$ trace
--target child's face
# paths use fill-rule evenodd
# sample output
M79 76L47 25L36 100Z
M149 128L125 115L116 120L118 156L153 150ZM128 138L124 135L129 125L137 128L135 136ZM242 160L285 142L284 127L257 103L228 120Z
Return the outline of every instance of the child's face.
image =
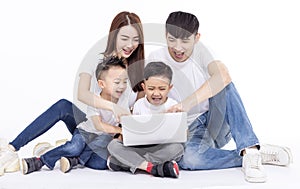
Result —
M172 87L172 85L170 85L170 80L167 78L165 77L155 76L153 77L149 77L147 81L146 79L142 85L142 86L145 92L147 100L152 104L155 105L160 105L166 102L168 93Z
M169 53L173 59L177 62L183 62L187 60L191 55L193 51L194 47L194 46L199 40L200 34L192 34L190 37L182 39L178 38L176 38L169 33L166 34L168 49Z
M98 83L101 88L102 88L101 97L105 99L113 102L117 102L120 97L126 89L127 85L128 78L126 69L119 67L111 67L104 76L103 80L98 80Z
M116 46L117 54L122 57L125 58L127 58L135 51L139 44L139 36L137 31L133 26L129 25L121 27L117 35L116 42Z

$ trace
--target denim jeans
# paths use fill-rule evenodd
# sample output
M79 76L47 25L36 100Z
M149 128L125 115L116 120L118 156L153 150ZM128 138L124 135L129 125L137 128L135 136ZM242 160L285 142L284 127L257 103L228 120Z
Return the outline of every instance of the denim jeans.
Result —
M39 116L22 131L10 144L14 146L17 151L28 143L49 130L51 128L59 121L63 121L70 132L72 134L79 123L86 120L86 115L78 108L73 104L67 100L61 99L49 108L43 113Z
M241 151L247 147L258 145L259 143L251 125L240 97L233 83L231 83L223 89L223 90L213 97L209 99L209 111L201 115L189 125L189 131L188 140L185 145L185 151L182 159L178 162L181 169L198 170L221 169L225 168L238 167L242 166L242 156L240 155ZM230 141L231 137L232 137L236 144L236 150L220 149Z
M17 151L28 143L46 132L55 125L58 121L63 121L71 134L73 133L79 123L86 121L86 114L83 112L72 103L65 99L61 99L54 104L39 116L22 131L10 144L14 146ZM96 154L98 153L92 153L93 151L87 145L84 150L87 154L89 152L89 158L87 161L87 157L83 158L86 161L84 166L94 169L103 169L104 165L106 168L106 162L103 166L103 159Z
M80 164L90 168L100 170L107 169L107 162L108 154L107 145L111 142L113 138L112 135L104 133L100 135L92 134L94 133L89 133L79 129L80 133L85 139L86 144L85 147L79 156L79 160Z
M106 160L108 155L107 148L107 144L112 140L112 136L108 134L103 134L99 135L92 133L90 133L80 129L75 129L71 140L60 146L55 148L44 154L40 157L42 161L48 168L53 169L57 160L58 160L62 157L79 157L79 163L85 166L90 159L92 154L96 153L98 156L97 160L91 165L95 168L100 169L106 169Z

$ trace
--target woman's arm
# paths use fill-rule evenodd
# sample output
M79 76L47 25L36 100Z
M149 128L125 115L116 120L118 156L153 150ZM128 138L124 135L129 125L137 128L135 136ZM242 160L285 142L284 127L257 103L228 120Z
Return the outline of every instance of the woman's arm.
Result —
M185 99L180 103L176 105L171 107L168 111L169 112L188 111L196 105L214 96L222 90L231 82L231 78L228 71L226 67L222 62L218 61L214 61L209 64L208 65L208 71L211 77L198 89L191 95Z
M92 116L91 118L94 125L97 130L107 133L112 134L120 133L120 134L122 133L122 129L119 127L115 126L102 122L102 120L100 116Z
M83 103L96 108L108 110L114 112L115 116L116 114L118 118L119 117L122 115L128 115L131 113L130 112L119 106L96 95L91 92L90 93L91 81L92 77L90 74L86 73L81 73L80 76L78 86L78 97L77 97L79 101L83 102Z

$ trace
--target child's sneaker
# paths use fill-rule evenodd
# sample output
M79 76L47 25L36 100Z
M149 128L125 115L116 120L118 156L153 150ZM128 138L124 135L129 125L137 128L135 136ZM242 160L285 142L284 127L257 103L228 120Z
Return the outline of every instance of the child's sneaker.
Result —
M267 164L283 166L287 166L294 161L293 160L293 159L291 151L288 147L284 147L273 145L267 144L263 144L260 149L260 153L262 157L262 162L263 164Z
M70 171L71 169L79 164L79 161L77 157L61 157L60 162L60 170L64 173L66 173Z
M15 152L8 147L8 145L4 146L2 146L0 150L0 176L1 176L6 172L15 172L20 170L19 158L17 152Z
M179 174L179 168L177 162L173 160L174 161L168 161L161 164L155 165L152 167L151 172L152 175L158 177L165 177L178 178Z
M39 171L42 167L44 165L42 161L38 158L34 157L30 158L26 158L22 159L22 171L24 175L27 174L37 171Z
M259 183L264 182L266 182L267 178L265 171L262 165L260 153L255 149L246 149L246 154L243 156L242 169L245 175L245 179L249 182Z
M114 171L126 171L124 172L130 171L130 168L128 167L123 166L119 165L121 164L115 157L111 156L109 156L107 160L107 166L109 170Z

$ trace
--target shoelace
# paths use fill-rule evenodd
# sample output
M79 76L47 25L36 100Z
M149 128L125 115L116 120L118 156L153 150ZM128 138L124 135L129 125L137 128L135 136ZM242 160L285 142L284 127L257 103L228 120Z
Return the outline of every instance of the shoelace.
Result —
M261 165L260 160L260 155L256 154L254 154L250 159L250 167L254 169L260 169L260 163Z
M276 157L278 157L278 153L276 152L268 152L264 153L261 153L262 158L264 162L279 162L279 159Z

